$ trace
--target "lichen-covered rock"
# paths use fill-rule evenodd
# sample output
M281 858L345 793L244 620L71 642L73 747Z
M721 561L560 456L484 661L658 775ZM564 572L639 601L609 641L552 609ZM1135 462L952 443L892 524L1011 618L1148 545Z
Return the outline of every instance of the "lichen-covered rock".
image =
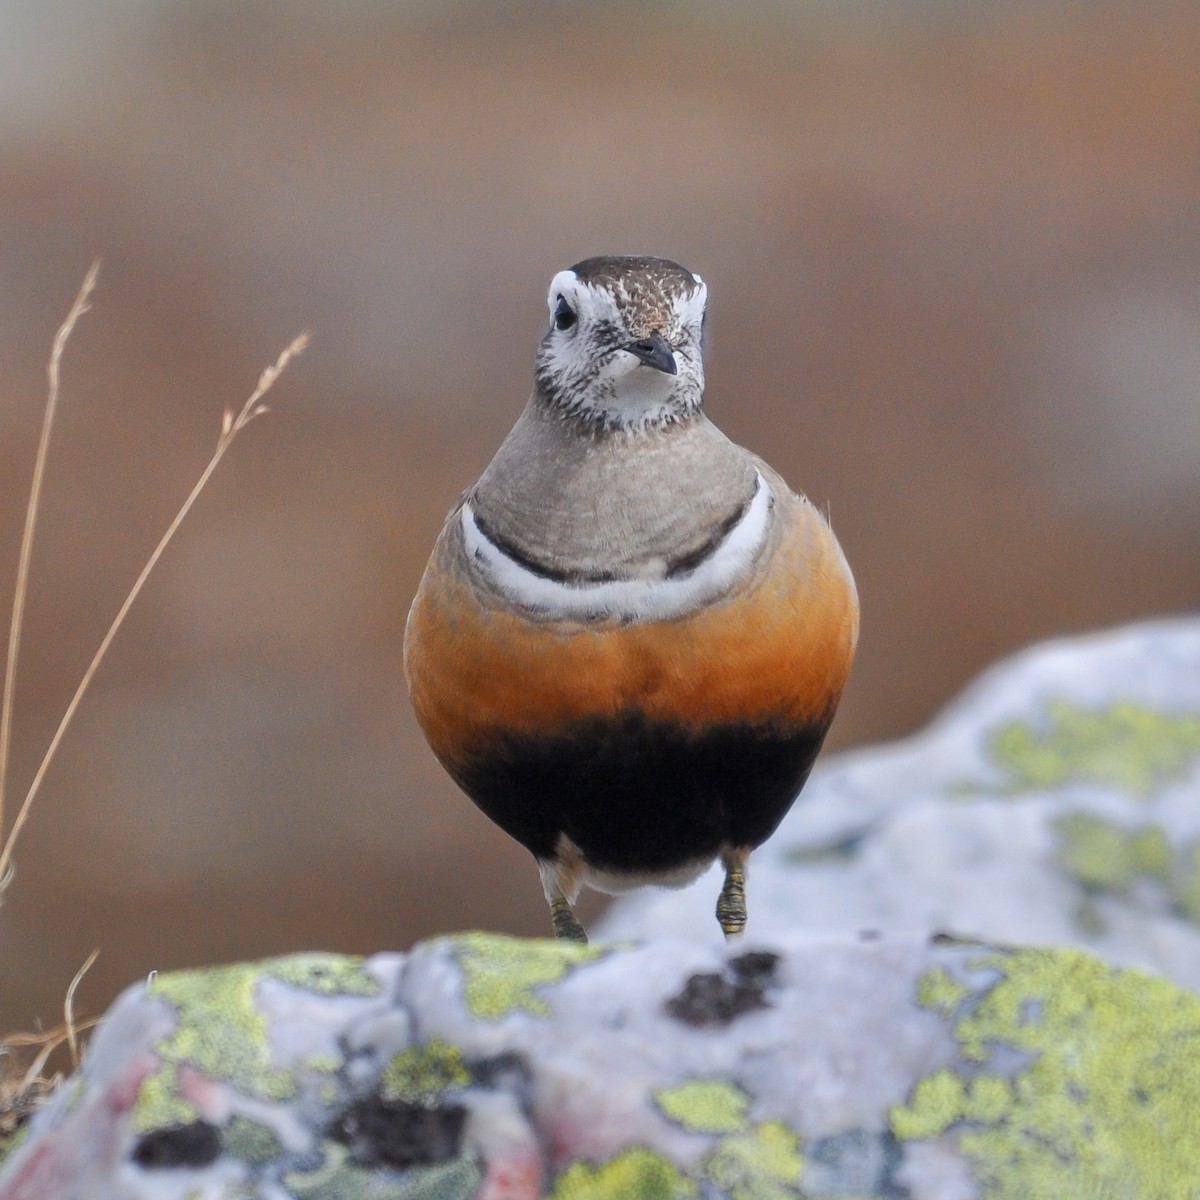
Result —
M938 1200L1113 1197L1170 1200L1200 1193L1200 999L1162 979L1113 968L1077 951L1017 950L951 942L797 939L729 948L677 942L588 948L475 934L424 943L410 953L361 960L312 955L161 977L126 992L106 1018L80 1071L39 1114L0 1172L0 1200L737 1200L880 1197Z
M795 931L856 933L864 929L915 937L941 930L1005 943L1078 945L1114 963L1149 967L1200 991L1200 619L1159 621L1033 648L990 670L924 732L902 743L847 754L819 765L800 802L751 863L749 932L762 938ZM682 893L637 893L615 905L601 929L602 937L718 937L712 912L720 882L713 874Z
M826 766L753 866L750 937L742 946L711 945L716 885L622 902L608 921L608 936L657 939L581 946L467 934L364 960L316 954L158 977L127 992L109 1012L80 1070L35 1117L0 1169L0 1200L784 1200L799 1197L1034 1200L1167 1200L1200 1195L1200 756L1200 622L1175 620L1035 649L992 671L925 733L903 744L849 755ZM1113 964L1151 965L1175 982ZM1075 942L1100 956L1048 947Z

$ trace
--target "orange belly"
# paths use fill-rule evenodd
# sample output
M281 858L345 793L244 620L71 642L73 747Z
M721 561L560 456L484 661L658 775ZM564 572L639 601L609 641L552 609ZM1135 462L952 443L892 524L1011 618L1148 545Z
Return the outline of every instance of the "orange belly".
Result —
M538 620L490 604L438 547L417 592L406 631L406 669L415 710L433 750L445 761L454 762L495 733L537 733L582 720L609 717L635 707L649 719L699 727L716 723L807 723L831 716L850 669L857 638L859 609L853 583L832 533L811 505L796 503L794 518L749 586L697 613L667 621L625 625L566 623Z
M521 800L490 797L499 770L515 758L548 760L550 767L505 776L510 792L516 779L529 789L551 780L564 790L586 791L605 769L612 777L596 793L592 806L638 809L638 821L654 819L640 810L664 805L673 788L668 778L652 794L636 795L638 783L672 760L676 774L695 772L693 805L714 807L713 828L732 801L711 791L704 779L741 754L752 777L752 755L778 759L772 800L773 819L755 826L772 829L801 785L833 714L850 668L857 638L858 608L853 582L832 532L810 505L788 494L773 537L751 580L730 596L686 617L640 624L553 622L506 610L469 576L453 554L454 538L444 533L418 590L406 632L406 670L415 711L434 752L480 807L542 857L550 841L542 836L536 846L522 823L508 814ZM553 824L553 806L539 822ZM527 804L538 807L546 798L530 797ZM631 761L615 762L627 750Z

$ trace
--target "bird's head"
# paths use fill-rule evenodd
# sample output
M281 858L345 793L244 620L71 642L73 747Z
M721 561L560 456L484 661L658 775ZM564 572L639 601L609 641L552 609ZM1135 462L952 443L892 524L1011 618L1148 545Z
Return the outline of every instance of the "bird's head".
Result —
M557 410L607 428L648 428L672 423L697 412L702 404L704 379L701 344L708 292L701 278L673 261L652 257L592 257L556 274L547 293L551 322L538 350L535 375L539 397Z

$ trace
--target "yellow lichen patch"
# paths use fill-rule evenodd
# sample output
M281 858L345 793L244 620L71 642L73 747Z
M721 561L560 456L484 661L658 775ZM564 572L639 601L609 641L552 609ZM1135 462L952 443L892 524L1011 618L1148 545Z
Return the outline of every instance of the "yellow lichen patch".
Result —
M1189 843L1185 846L1180 857L1180 863L1171 880L1171 895L1176 907L1181 914L1193 922L1200 923L1200 840Z
M1165 881L1170 877L1172 866L1172 848L1164 832L1156 826L1146 826L1139 829L1126 829L1091 813L1077 812L1058 817L1052 824L1059 839L1059 858L1064 868L1086 888L1123 894L1141 876Z
M946 1017L952 1017L960 1004L972 994L969 987L955 978L946 969L938 968L924 974L918 983L918 1002L924 1007L933 1010Z
M1045 723L1013 722L998 729L989 739L990 754L1011 774L1005 790L1011 792L1037 791L1082 782L1122 791L1144 801L1161 785L1184 778L1200 758L1200 715L1162 712L1124 701L1099 709L1086 709L1069 702L1059 701L1049 704Z
M719 1136L697 1169L685 1173L645 1148L636 1148L601 1166L574 1163L562 1176L551 1200L654 1200L712 1194L735 1200L799 1200L804 1166L799 1135L777 1120L751 1126L748 1117L750 1098L741 1088L724 1080L694 1080L657 1092L653 1098L665 1114L691 1133Z
M385 1067L380 1080L380 1090L383 1100L400 1101L431 1108L439 1104L445 1092L466 1086L471 1081L461 1052L442 1038L435 1038L424 1045L413 1047L394 1056Z
M234 1116L222 1132L222 1144L224 1152L232 1157L248 1163L266 1163L274 1161L282 1151L282 1145L275 1130L266 1125L242 1116Z
M744 1091L735 1085L722 1080L693 1080L659 1091L655 1096L656 1103L668 1117L690 1132L705 1133L731 1133L746 1129L749 1098Z
M796 1200L804 1195L800 1185L804 1169L804 1161L799 1149L800 1139L791 1129L779 1122L766 1122L748 1131L723 1139L705 1163L704 1176L732 1200Z
M673 1163L645 1148L638 1147L629 1150L610 1161L598 1166L575 1162L560 1175L550 1200L691 1200L699 1195L699 1189Z
M966 1084L960 1076L947 1067L919 1080L907 1104L893 1109L890 1118L893 1133L901 1140L926 1139L940 1135L962 1118L966 1110Z
M217 968L158 975L147 987L147 996L164 1000L177 1010L177 1028L155 1048L162 1065L143 1085L134 1113L134 1127L141 1132L194 1120L198 1116L193 1105L178 1093L179 1066L187 1063L209 1077L227 1082L240 1091L267 1100L283 1100L294 1094L295 1083L291 1073L271 1066L266 1022L257 1005L257 987L268 979L324 995L374 995L381 989L378 981L362 966L362 959L323 954L306 954ZM326 1068L335 1071L340 1064L330 1059ZM321 1069L314 1059L308 1069Z
M381 982L368 970L361 957L314 952L295 954L267 960L260 964L260 971L263 976L312 992L324 995L362 996L378 996L382 990Z
M545 939L521 939L477 932L457 936L451 940L464 976L463 988L467 1007L476 1018L494 1021L518 1009L539 1016L549 1015L549 1007L543 998L535 994L533 989L557 982L577 966L593 961L609 952L609 948Z
M255 991L263 973L260 964L241 964L232 967L173 973L156 977L147 988L148 995L171 1003L178 1011L177 1029L156 1048L163 1064L144 1084L134 1112L134 1127L140 1132L193 1120L198 1116L193 1106L178 1093L178 1071L182 1064L192 1065L205 1074L267 1099L282 1100L293 1094L295 1084L287 1073L271 1066L268 1053L266 1024L255 1003Z
M751 1126L748 1117L750 1096L738 1086L723 1080L693 1080L656 1093L655 1100L664 1113L690 1132L723 1135L704 1161L699 1177L710 1183L731 1200L791 1200L802 1195L800 1183L804 1168L799 1135L777 1120Z
M1056 818L1052 825L1059 841L1058 858L1064 869L1089 891L1123 895L1140 879L1162 884L1166 898L1180 915L1195 923L1200 923L1200 840L1190 840L1173 847L1166 833L1155 824L1129 829L1104 818L1085 812L1073 812ZM1093 910L1082 907L1076 919L1085 919L1093 914Z
M1080 952L1028 949L986 960L1002 977L954 1027L963 1058L981 1065L966 1076L944 1068L919 1082L907 1103L891 1111L892 1131L902 1140L956 1136L961 1150L972 1161L981 1192L993 1200L1024 1200L1029 1197L1083 1200L1099 1196L1165 1200L1200 1194L1200 1069L1200 999L1163 980L1133 971L1117 971Z

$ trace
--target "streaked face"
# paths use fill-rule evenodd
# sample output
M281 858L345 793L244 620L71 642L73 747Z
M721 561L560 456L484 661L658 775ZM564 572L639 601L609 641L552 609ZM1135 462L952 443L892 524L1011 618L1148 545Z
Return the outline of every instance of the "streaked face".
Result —
M698 410L702 402L704 382L701 342L707 291L702 279L669 260L645 258L588 259L554 276L547 297L551 321L537 355L536 376L540 394L563 411L589 418L612 428L635 428L669 423Z

